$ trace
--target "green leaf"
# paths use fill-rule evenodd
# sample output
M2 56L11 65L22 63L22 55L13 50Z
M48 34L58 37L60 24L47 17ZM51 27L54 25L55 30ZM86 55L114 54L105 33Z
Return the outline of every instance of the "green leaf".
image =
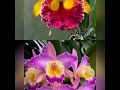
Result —
M91 41L87 40L81 40L82 45L85 49L86 51L92 43Z
M50 41L52 43L55 48L57 56L58 55L62 53L61 45L60 47L60 41L58 40L47 40Z
M83 31L83 32L88 28L89 24L89 15L85 13L84 16L84 21L83 19L82 23L79 24L81 31Z
M95 29L91 28L89 30L88 29L86 33L85 33L83 37L86 38L92 36L94 36L95 32Z
M89 60L90 64L93 69L96 70L96 52L94 52L90 55Z
M89 47L85 53L85 55L89 56L90 61L89 59L89 61L91 65L91 66L95 71L96 67L96 41L94 41L92 45Z

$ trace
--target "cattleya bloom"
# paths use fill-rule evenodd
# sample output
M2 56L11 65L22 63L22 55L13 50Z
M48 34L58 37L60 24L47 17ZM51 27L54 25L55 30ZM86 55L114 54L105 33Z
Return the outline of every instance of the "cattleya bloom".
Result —
M67 69L73 64L71 63L74 63L77 59L77 58L71 54L70 54L66 52L65 52L61 54L56 57L56 52L54 47L51 42L48 42L47 46L43 48L43 52L42 50L43 53L38 54L40 55L35 55L35 54L33 51L34 56L29 60L26 61L26 63L27 69L25 70L29 70L25 73L28 73L29 71L29 75L27 74L26 74L27 76L25 77L28 77L26 81L29 81L30 86L31 84L31 82L35 84L36 83L43 82L41 81L47 80L48 83L52 83L56 82L58 83L62 83L62 81L63 81L66 74L69 76L69 72L71 75L71 71ZM47 49L47 53L46 51ZM32 68L32 72L31 70Z
M46 23L48 27L53 28L58 28L62 30L66 29L67 30L73 29L77 29L78 27L79 22L83 22L82 21L84 18L84 12L88 14L92 13L91 12L91 10L90 6L86 0L38 0L38 1L35 5L33 10L33 14L35 17L39 15L40 14L42 18L42 20Z
M85 55L82 57L82 59L81 59L81 63L79 64L79 66L78 66L78 58L77 58L77 61L73 63L74 64L73 70L74 70L75 79L77 77L85 78L86 80L92 80L94 78L95 75L95 71L93 70L93 68L91 68L90 63L88 63L89 57ZM72 52L72 55L73 55L75 56L78 57L76 50L74 48ZM77 67L78 66L78 67Z
M77 77L81 77L87 79L85 80L89 80L93 79L94 75L95 77L95 72L91 67L89 63L88 64L89 57L85 55L84 58L83 56L80 64L76 70L76 73L75 73Z

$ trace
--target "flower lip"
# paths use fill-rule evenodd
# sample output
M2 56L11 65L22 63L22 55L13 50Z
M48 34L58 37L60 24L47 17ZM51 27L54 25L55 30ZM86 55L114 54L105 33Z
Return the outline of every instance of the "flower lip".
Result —
M64 72L65 68L63 64L61 64L63 63L57 60L55 60L47 62L46 69L45 68L46 72L46 77L48 81L48 82L53 83L56 81L61 83L64 78Z

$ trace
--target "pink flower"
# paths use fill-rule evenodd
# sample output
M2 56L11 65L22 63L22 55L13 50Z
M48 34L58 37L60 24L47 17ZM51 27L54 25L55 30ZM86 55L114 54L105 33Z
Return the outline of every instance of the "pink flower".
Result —
M41 10L42 10L41 14L42 20L46 23L48 27L53 28L57 28L63 30L77 29L78 27L79 22L82 22L83 18L84 20L84 15L83 11L84 9L83 4L83 0L46 0L42 3L42 7Z

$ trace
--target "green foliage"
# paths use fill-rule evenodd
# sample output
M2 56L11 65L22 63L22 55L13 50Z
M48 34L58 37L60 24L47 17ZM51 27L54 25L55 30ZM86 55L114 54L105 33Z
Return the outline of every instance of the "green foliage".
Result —
M96 26L96 0L87 0L90 5L92 10L91 14L86 14L85 12L84 17L84 21L83 19L82 23L79 23L79 26L81 34L84 40L95 40L96 38L96 30L95 32Z

